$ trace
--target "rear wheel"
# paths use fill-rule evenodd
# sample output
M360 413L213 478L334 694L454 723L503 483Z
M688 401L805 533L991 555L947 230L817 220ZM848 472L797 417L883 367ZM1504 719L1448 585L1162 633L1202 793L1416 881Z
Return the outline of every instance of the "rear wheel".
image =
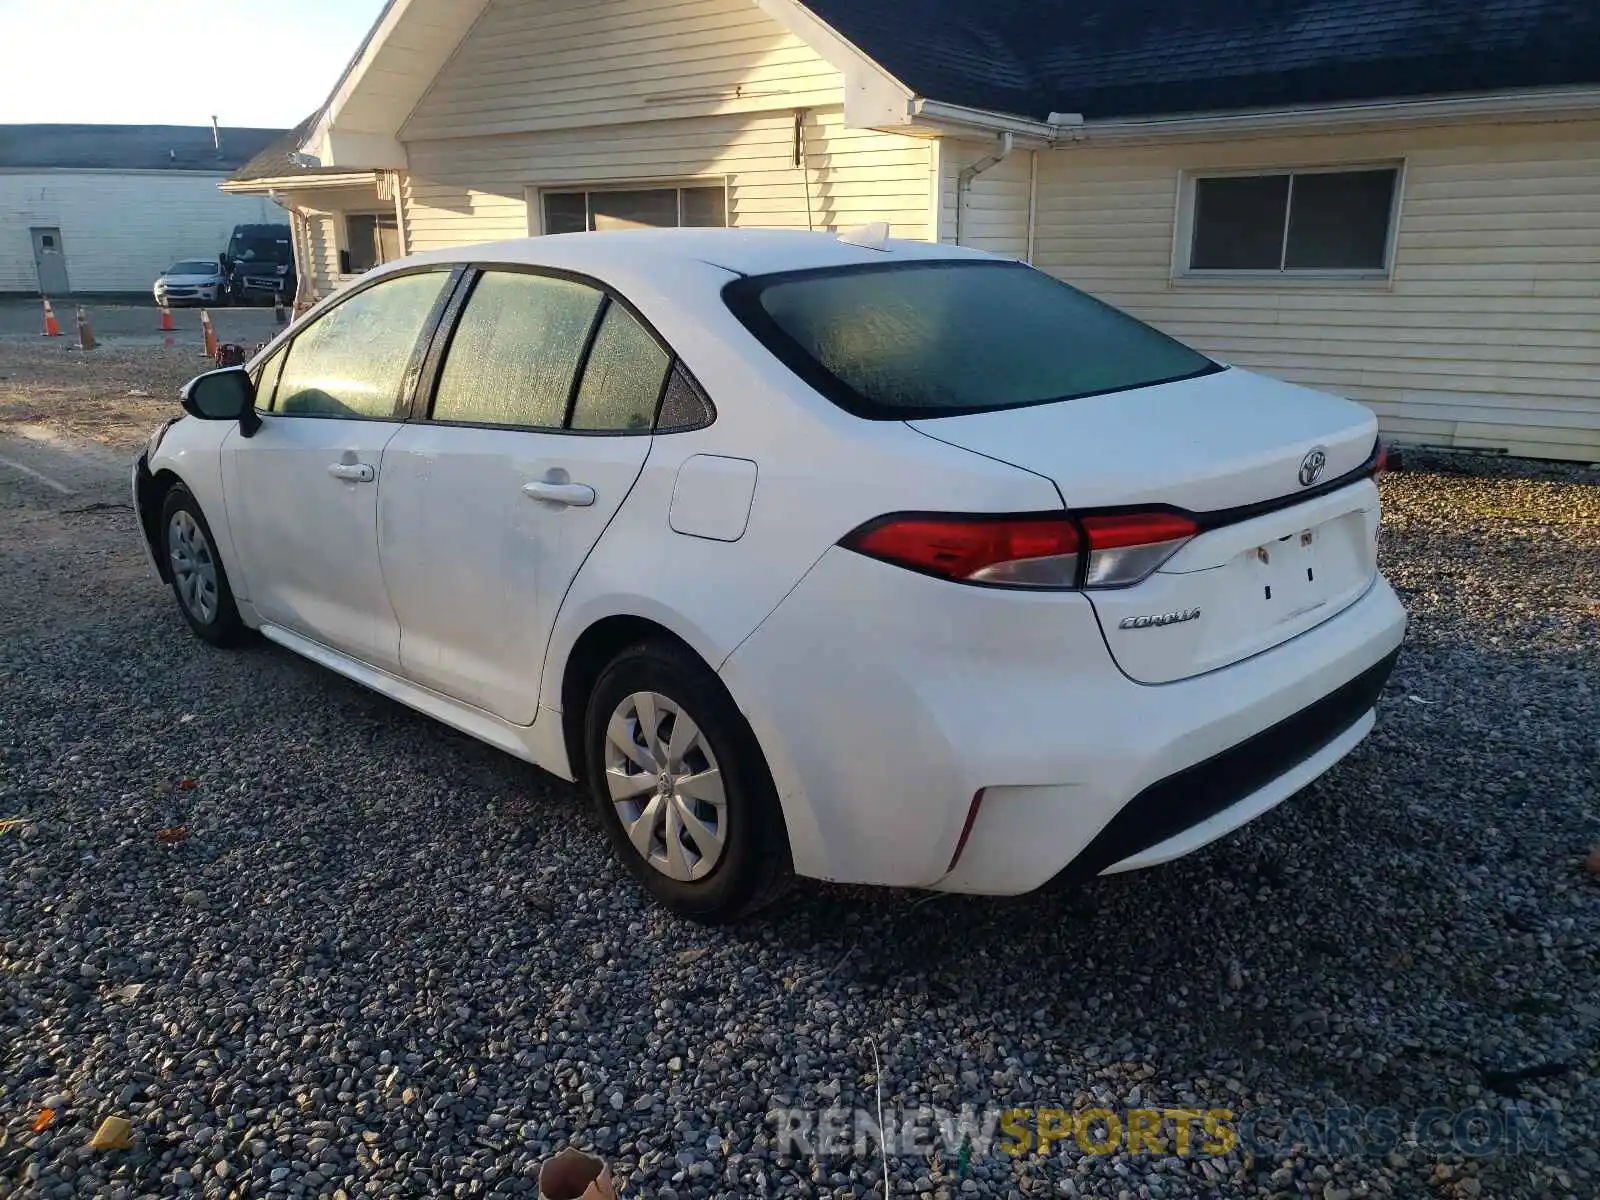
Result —
M682 646L654 640L625 649L602 673L590 698L585 725L587 776L597 812L623 862L658 900L677 914L708 922L729 921L757 910L780 894L791 875L786 837L773 785L755 736L716 675Z
M233 598L226 571L215 548L215 539L192 493L180 483L170 489L162 509L163 548L173 591L183 617L197 635L216 646L236 645L247 633Z

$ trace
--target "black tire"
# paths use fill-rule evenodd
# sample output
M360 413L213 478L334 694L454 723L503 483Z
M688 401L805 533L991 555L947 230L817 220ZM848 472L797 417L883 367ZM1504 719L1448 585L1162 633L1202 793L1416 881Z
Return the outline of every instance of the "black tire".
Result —
M657 900L677 915L707 923L725 923L751 914L775 900L792 881L792 866L781 811L767 765L753 732L717 676L687 648L664 639L641 642L622 651L601 674L591 694L585 715L584 744L588 783L596 812L622 862ZM630 841L609 788L607 773L607 730L613 714L630 696L649 691L667 698L696 724L720 771L726 808L721 856L703 878L676 880L646 860Z
M238 611L224 565L216 548L216 541L200 507L190 491L183 484L174 484L168 492L162 507L161 526L161 553L180 612L195 634L212 645L226 647L237 645L246 640L249 632ZM190 544L214 566L215 582L214 594L209 605L192 603L174 568L173 545L176 536L175 523L181 521L180 514L186 515L203 539Z

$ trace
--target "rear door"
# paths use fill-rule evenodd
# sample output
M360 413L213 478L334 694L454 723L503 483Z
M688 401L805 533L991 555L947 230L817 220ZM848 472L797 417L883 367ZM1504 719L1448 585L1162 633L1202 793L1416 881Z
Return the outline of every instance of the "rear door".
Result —
M413 681L520 725L533 723L551 622L572 579L637 480L650 449L652 426L672 356L623 304L589 282L523 271L489 269L477 277L435 369L436 383L424 417L405 427L387 447L381 498L381 561L399 623L401 671Z
M386 278L354 294L307 325L263 369L260 380L261 427L252 438L231 431L223 453L224 483L230 527L249 600L265 620L384 669L398 668L399 636L378 556L377 500L386 447L399 430L430 323L435 320L450 272L433 270Z

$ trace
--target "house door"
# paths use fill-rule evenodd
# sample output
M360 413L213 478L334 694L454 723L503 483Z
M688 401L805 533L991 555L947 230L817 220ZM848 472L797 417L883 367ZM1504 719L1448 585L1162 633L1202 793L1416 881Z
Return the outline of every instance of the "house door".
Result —
M54 227L44 228L34 227L31 231L39 288L42 295L66 295L70 291L64 253L59 229Z

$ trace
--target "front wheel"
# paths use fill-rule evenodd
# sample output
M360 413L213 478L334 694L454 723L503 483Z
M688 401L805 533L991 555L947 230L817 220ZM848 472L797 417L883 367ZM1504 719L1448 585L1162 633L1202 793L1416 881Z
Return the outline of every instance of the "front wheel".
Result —
M163 549L174 594L186 622L199 637L219 647L238 644L248 633L237 609L224 566L215 548L215 539L197 502L188 488L176 483L167 494L162 514Z
M650 641L625 649L602 673L591 696L585 723L587 774L593 802L620 858L658 901L679 915L707 922L730 921L753 912L780 895L791 875L787 841L771 775L751 729L718 678L687 649L666 641Z

